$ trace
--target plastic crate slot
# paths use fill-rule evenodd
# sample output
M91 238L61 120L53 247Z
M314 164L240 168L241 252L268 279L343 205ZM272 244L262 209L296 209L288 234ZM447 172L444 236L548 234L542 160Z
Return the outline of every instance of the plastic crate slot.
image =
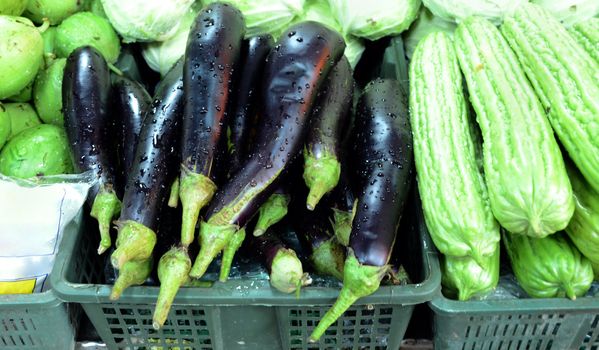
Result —
M105 315L116 315L116 310L113 308L104 307L103 306L102 311Z

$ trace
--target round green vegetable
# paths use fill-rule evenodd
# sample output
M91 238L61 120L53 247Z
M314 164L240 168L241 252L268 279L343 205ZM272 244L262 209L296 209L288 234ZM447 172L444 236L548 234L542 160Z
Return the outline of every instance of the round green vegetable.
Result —
M33 92L34 104L39 116L44 123L54 124L59 126L63 126L62 101L62 86L63 74L66 63L66 58L61 58L52 62L51 65L44 70L41 70L36 79Z
M22 14L27 6L28 0L0 0L0 15L19 16Z
M51 25L56 25L61 23L66 18L79 11L81 2L80 0L29 0L24 16L25 16L37 23L42 23L44 18L48 19Z
M3 149L2 148L8 139L10 135L11 131L11 127L10 118L8 113L6 109L2 103L0 103L0 149Z
M42 35L44 46L44 54L54 54L55 48L55 40L57 29L57 27L49 27L47 30L42 33Z
M29 84L17 94L7 98L8 101L17 102L27 102L31 100L32 99L33 81Z
M70 53L79 47L88 45L92 46L102 53L108 62L113 63L117 60L120 50L120 45L119 38L108 20L90 12L80 12L64 20L62 24L58 26L55 38L55 50L58 57L68 57Z
M41 121L33 107L28 103L5 103L3 106L10 120L11 127L10 129L11 131L8 137L9 140L14 136L18 134L24 130L41 124Z
M17 94L33 81L43 61L43 41L40 33L30 20L22 17L4 16L0 14L0 101Z
M70 173L74 172L67 137L63 128L52 125L42 124L24 131L9 141L0 153L0 173L9 176L20 178L28 178L36 176L43 176Z

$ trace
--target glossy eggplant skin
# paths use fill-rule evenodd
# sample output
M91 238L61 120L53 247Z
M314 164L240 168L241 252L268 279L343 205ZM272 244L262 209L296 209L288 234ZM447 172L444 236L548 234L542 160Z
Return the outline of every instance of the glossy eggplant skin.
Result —
M139 136L134 159L128 170L128 178L119 221L134 221L144 225L154 231L158 228L160 209L164 207L173 181L178 172L179 150L180 129L184 103L184 95L182 74L183 70L183 64L181 59L165 76L157 86L153 104L143 121Z
M93 47L87 46L76 49L69 55L64 71L62 92L64 120L64 124L74 158L74 164L76 171L81 172L92 170L99 180L88 192L87 203L92 206L98 192L103 188L113 189L115 182L115 167L116 153L110 138L112 120L112 116L109 112L109 101L111 85L109 69L103 55Z
M352 105L354 86L351 67L347 59L344 55L335 66L332 71L317 100L311 119L311 126L306 138L306 150L312 153L316 158L320 158L325 154L330 154L337 158L340 158L341 143L348 128L349 111Z
M234 98L231 102L232 106L231 119L229 124L230 132L230 140L232 147L228 163L229 173L233 174L239 170L243 161L249 150L249 145L250 133L257 121L257 111L261 81L267 57L274 45L274 40L271 35L266 34L252 37L244 41L242 52L242 56L240 62L239 77L235 89Z
M383 266L388 263L405 203L409 193L413 175L413 156L412 139L405 93L396 80L386 80L378 79L368 84L358 103L354 130L353 145L354 168L353 173L357 191L358 203L349 242L359 263L371 266Z
M222 131L226 130L227 122L227 108L232 87L234 69L239 59L245 30L244 20L239 10L227 4L213 3L202 10L198 15L190 31L185 56L184 70L185 104L181 149L182 165L193 172L204 175L215 182L216 168L215 162L219 159L224 159L226 149L222 147Z
M269 274L272 272L272 263L278 252L286 247L283 241L278 236L275 232L275 228L280 226L276 225L274 227L268 230L262 235L258 237L252 237L251 240L250 247L257 255L262 261L267 270Z
M226 183L217 192L207 211L208 220L223 209L228 212L224 219L229 224L234 224L243 228L276 188L278 181L290 162L299 155L304 143L309 123L309 118L318 92L331 69L342 56L345 46L342 37L336 32L316 22L309 21L297 24L289 28L280 38L268 57L263 78L261 116L261 120L255 141L241 170ZM232 212L226 208L235 208Z
M118 187L120 190L124 190L127 179L128 170L134 160L136 147L143 120L152 103L152 98L141 84L126 77L122 76L116 76L113 81L111 95L111 111L114 115L114 119L117 145L118 167Z

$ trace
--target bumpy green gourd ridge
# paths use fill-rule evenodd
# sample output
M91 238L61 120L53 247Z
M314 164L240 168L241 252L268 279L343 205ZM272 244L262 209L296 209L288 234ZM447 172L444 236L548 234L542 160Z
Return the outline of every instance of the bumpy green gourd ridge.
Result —
M501 29L518 58L547 112L553 128L572 159L587 180L599 192L599 65L573 38L561 24L542 8L532 4L527 4L514 13L512 17L506 18Z
M565 231L582 254L595 264L599 264L599 192L592 189L584 179L578 170L572 164L567 165L568 172L573 188L575 199L575 210L572 218Z
M573 300L585 294L589 289L594 277L591 262L581 254L573 244L561 232L544 238L534 238L522 235L515 235L508 233L504 233L503 240L515 275L522 288L532 297L540 298L567 297Z
M452 41L446 33L435 32L422 39L415 50L410 65L410 118L414 139L414 151L418 184L426 222L436 247L444 254L457 257L474 256L474 260L482 264L483 257L495 253L500 237L499 227L492 214L487 190L483 175L477 166L475 145L469 131L469 121L461 74Z
M498 241L495 246L495 252L491 255L485 258L482 263L478 263L469 257L461 257L441 256L442 281L443 291L444 295L461 300L468 300L474 297L483 297L497 286L499 279L500 253L500 246Z
M570 32L589 54L593 57L595 61L599 63L599 18L592 18L585 21L576 24L568 29Z
M459 25L455 34L455 41L459 62L467 82L471 100L483 138L483 164L493 214L500 224L511 232L536 237L544 237L566 227L573 213L574 203L571 188L560 151L542 107L509 45L494 25L482 18L470 17Z

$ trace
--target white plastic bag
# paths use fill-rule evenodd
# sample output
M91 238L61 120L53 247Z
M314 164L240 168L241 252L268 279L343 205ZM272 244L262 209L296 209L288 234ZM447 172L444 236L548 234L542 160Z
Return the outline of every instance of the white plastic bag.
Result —
M74 219L80 220L80 212L89 190L95 180L90 172L77 175L60 175L28 180L18 180L0 175L0 294L20 294L44 291L46 278L50 272L65 228Z

